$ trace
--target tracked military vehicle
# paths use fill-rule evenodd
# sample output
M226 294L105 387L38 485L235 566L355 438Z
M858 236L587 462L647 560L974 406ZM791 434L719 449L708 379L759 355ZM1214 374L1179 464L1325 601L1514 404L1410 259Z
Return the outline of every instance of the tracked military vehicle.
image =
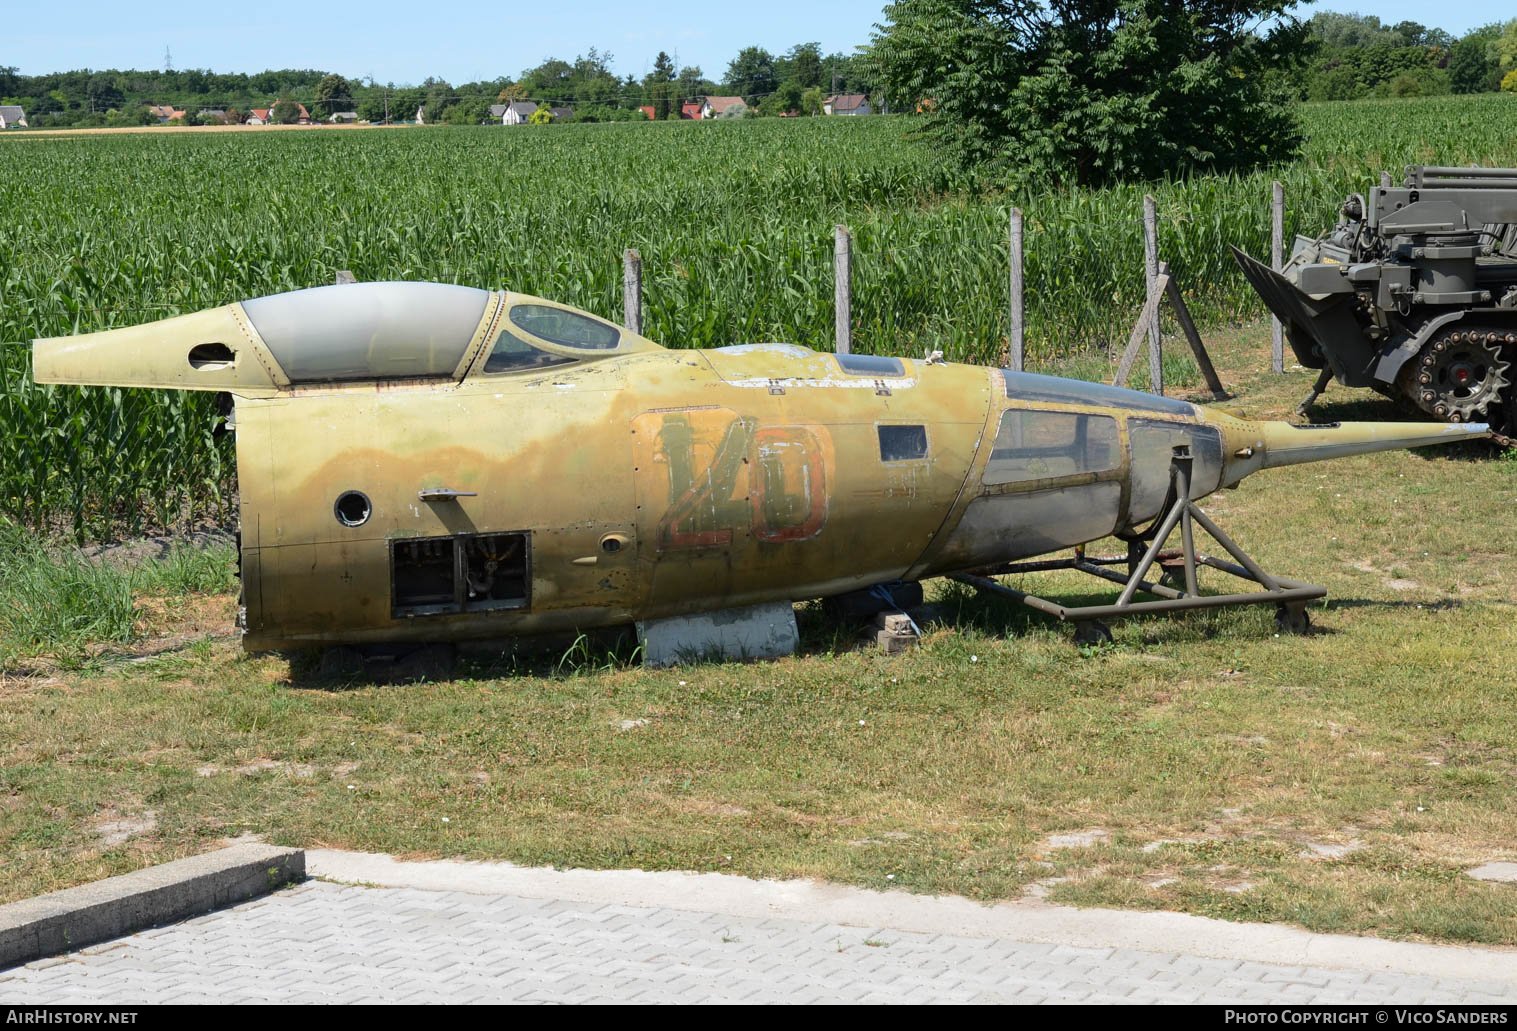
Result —
M1280 273L1234 249L1246 277L1281 322L1300 365L1323 371L1300 408L1303 415L1334 379L1350 387L1370 387L1400 402L1407 410L1451 422L1490 422L1511 437L1517 430L1517 206L1517 169L1409 166L1401 186L1391 186L1387 175L1379 186L1347 197L1333 230L1315 239L1298 236L1284 269Z

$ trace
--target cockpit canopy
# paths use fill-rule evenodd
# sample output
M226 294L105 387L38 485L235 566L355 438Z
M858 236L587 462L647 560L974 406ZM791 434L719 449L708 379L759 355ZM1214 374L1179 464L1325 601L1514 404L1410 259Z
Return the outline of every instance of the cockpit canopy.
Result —
M34 342L34 372L37 382L227 391L251 395L271 395L297 387L385 380L456 381L472 375L502 375L658 348L656 344L594 315L531 296L428 282L378 282L326 286L267 296L150 324Z
M462 286L423 282L383 282L327 286L267 296L242 302L242 309L291 383L454 376L483 318L491 296L488 291Z

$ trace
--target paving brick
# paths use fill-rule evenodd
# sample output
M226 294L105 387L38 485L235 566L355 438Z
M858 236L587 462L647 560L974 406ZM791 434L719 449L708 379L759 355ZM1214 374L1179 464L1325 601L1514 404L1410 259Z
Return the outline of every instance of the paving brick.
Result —
M788 920L483 895L358 887L316 882L250 904L96 946L70 956L0 973L0 1002L356 1002L614 1002L657 1003L1182 1002L1341 1003L1428 1000L1507 1004L1517 997L1517 984L1327 970L1122 949L1093 949ZM866 940L887 940L889 947L864 946Z

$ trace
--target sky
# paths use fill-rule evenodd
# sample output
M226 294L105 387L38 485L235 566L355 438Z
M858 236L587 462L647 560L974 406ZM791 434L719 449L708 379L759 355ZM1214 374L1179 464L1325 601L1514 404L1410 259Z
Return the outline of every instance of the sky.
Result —
M73 0L67 18L25 18L20 32L0 36L0 64L15 64L24 75L83 68L162 68L167 46L175 68L208 68L221 72L251 72L282 68L316 68L386 83L413 84L434 75L455 83L516 76L550 56L571 59L592 47L614 55L613 70L642 78L661 48L718 81L740 48L758 44L777 56L799 42L820 42L823 53L849 52L868 41L874 24L882 19L883 0L769 0L758 7L741 4L675 5L634 0L577 0L572 4L504 4L465 0L430 6L396 0L372 0L366 5L245 6L237 12L197 0L155 0L152 19L128 18L117 0ZM1461 34L1478 25L1513 17L1513 0L1467 0L1435 6L1419 0L1325 0L1298 8L1304 17L1318 10L1372 12L1389 24L1408 18Z
M129 18L117 0L73 0L67 18L26 18L0 36L0 65L15 65L26 75L82 68L163 68L166 45L176 68L208 68L220 72L251 72L282 68L319 68L383 83L412 84L434 75L456 84L518 75L551 56L569 60L593 47L614 55L613 71L642 78L661 49L718 81L741 48L758 44L777 56L799 42L820 42L823 53L846 52L868 41L873 24L882 19L883 0L768 0L756 9L747 4L678 5L627 0L576 0L572 3L487 3L476 0L431 4L377 0L365 4L239 5L236 11L199 0L154 0L151 19Z

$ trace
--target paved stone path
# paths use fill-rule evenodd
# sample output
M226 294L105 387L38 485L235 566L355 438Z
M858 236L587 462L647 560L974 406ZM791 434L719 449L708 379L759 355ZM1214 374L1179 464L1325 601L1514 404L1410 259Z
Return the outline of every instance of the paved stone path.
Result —
M1484 980L1198 957L1172 952L1084 947L627 905L408 888L381 888L312 881L230 909L0 972L0 1003L457 1002L759 1002L920 1003L974 1002L1511 1003L1517 1000L1517 977Z

